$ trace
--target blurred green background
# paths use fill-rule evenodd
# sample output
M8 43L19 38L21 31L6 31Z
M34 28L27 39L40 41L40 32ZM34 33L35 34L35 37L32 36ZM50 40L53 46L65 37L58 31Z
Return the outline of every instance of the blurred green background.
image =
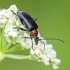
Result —
M19 9L20 10L28 12L31 16L36 17L37 17L37 21L36 21L39 27L39 30L41 34L44 38L53 37L59 38L65 41L65 43L63 43L59 41L47 41L48 44L52 44L54 47L54 48L57 52L57 57L61 59L62 62L61 63L59 66L59 69L57 70L70 70L70 54L69 56L70 50L70 31L69 33L70 27L70 0L0 0L0 7L5 8L9 8L10 5L15 4L16 4ZM46 66L42 63L37 62L37 61L21 60L7 59L7 58L3 60L0 64L0 70L55 70L52 67L52 65L48 66Z

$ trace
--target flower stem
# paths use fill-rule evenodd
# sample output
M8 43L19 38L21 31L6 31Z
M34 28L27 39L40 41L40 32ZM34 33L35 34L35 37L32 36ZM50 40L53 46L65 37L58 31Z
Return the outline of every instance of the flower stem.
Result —
M15 39L14 37L11 41L6 47L3 52L4 54L6 50L7 51L10 47Z
M2 32L3 37L4 35L4 31L8 21L8 18L7 20L3 27Z
M2 50L2 34L0 36L0 53ZM2 33L2 28L1 30L0 28L0 33Z
M5 41L4 32L6 25L8 21L6 21L6 22L3 27L3 28L0 29L1 31L0 30L1 35L0 36L0 45L1 43L0 48L1 53L2 52L4 48Z
M26 56L22 55L10 54L6 54L3 56L10 58L22 60L23 59L30 59L31 57L31 55Z

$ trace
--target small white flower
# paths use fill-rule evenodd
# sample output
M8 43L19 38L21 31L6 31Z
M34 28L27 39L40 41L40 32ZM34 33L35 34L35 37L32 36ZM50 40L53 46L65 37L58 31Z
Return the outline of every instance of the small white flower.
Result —
M15 12L13 13L17 13L18 9L17 9L16 5L11 5L9 9L11 9L11 10Z
M6 9L2 9L1 11L0 9L0 28L2 28L7 21L6 16Z
M61 60L57 58L53 58L55 59L52 59L52 63L53 62L58 65L60 64Z
M31 49L30 52L32 55L36 55L34 54L39 55L40 53L40 51L36 49L36 50Z
M52 64L54 69L58 69L59 68L56 64Z

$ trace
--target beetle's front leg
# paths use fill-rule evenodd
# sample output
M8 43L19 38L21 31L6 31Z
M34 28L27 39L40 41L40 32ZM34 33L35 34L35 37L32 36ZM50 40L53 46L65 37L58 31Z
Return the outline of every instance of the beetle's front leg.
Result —
M30 36L32 43L32 49L35 50L33 46L33 39L31 35Z

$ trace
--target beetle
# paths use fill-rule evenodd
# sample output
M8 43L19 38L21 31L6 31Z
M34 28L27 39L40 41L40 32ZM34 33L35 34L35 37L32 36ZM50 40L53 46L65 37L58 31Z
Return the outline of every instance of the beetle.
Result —
M23 11L18 11L17 14L12 11L14 10L11 10L13 13L14 14L19 17L19 18L21 22L25 27L26 29L21 28L19 27L20 30L26 31L30 32L30 36L32 43L32 49L35 49L33 47L33 43L32 39L33 37L37 46L39 40L40 41L44 44L44 48L45 50L45 45L43 41L41 40L58 40L64 42L63 40L55 38L49 38L43 39L39 39L38 34L38 29L37 31L38 27L38 26L35 21L38 19L36 18L32 18L27 12ZM23 38L27 38L29 37L25 37Z

